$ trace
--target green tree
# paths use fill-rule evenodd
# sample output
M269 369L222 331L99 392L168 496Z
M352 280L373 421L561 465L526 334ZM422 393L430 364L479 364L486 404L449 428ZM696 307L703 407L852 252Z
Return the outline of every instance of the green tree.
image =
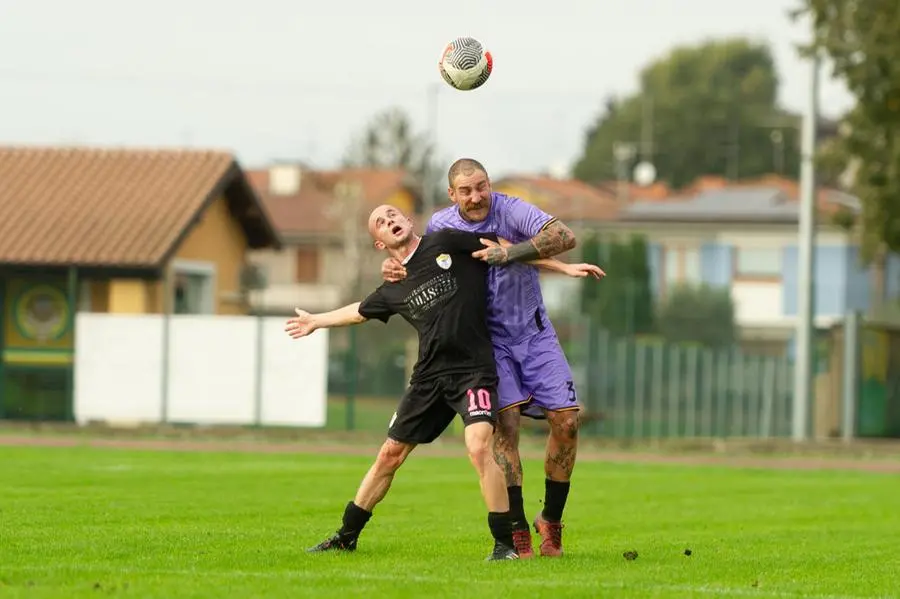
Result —
M797 117L777 106L778 78L769 46L739 38L676 48L668 56L645 67L640 75L640 89L637 94L620 99L607 99L603 113L587 133L584 150L574 169L574 175L583 181L596 182L617 178L618 166L625 166L630 171L640 157L639 153L623 165L613 157L617 144L635 144L657 168L658 178L677 188L700 176L714 174L735 178L742 178L777 172L794 178L799 170L798 150L799 134Z
M598 284L595 280L582 283L581 296L583 311L592 317L598 326L615 334L623 335L647 333L652 332L654 327L652 291L650 285L650 272L646 239L635 236L624 242L603 242L596 234L586 238L582 243L583 261L602 265L608 276Z
M803 0L794 17L811 17L814 34L813 44L803 49L807 54L815 48L833 61L833 74L844 81L858 103L845 118L842 132L828 158L853 168L854 174L848 189L862 201L861 228L863 258L869 263L887 250L900 252L900 129L900 11L895 1L832 0Z
M400 108L389 108L376 114L359 136L355 138L348 149L343 161L345 167L401 168L405 170L422 189L423 194L435 194L435 189L439 186L441 170L436 161L436 148L426 133L416 131L408 114Z
M734 344L737 337L737 329L734 305L728 288L714 288L707 285L677 285L670 289L659 311L658 321L660 334L670 343L698 343L711 348L725 348Z

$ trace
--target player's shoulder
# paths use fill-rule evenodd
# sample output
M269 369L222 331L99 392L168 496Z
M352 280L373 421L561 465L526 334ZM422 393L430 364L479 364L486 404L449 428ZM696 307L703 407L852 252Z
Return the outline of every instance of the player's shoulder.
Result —
M401 280L396 282L384 281L377 287L372 291L371 296L380 296L384 297L390 290L396 288L398 283L402 282L402 278Z
M433 213L430 219L431 225L438 224L445 225L453 222L455 214L458 214L455 205L453 205L438 210Z
M472 233L462 230L451 225L439 229L432 232L422 238L426 246L441 246L455 241L464 236L472 235Z
M522 202L521 198L500 192L492 192L492 206L502 209L510 206L518 202Z

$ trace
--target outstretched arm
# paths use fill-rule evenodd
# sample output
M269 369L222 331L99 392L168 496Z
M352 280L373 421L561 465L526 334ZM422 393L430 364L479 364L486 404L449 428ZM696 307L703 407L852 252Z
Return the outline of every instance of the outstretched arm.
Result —
M584 278L589 276L600 279L606 276L606 273L599 267L595 265L586 263L569 264L561 261L555 258L541 258L525 262L543 271L559 273L575 278ZM498 238L499 245L508 249L514 245L506 239ZM491 241L482 239L479 241L486 246L494 245Z
M496 244L489 245L485 243L487 247L472 254L476 258L483 260L492 265L500 265L510 262L527 262L539 259L546 259L572 249L576 246L576 240L574 234L569 227L557 220L551 220L546 226L531 239L505 248Z
M297 315L286 322L285 330L291 337L295 339L307 336L318 329L340 327L363 323L368 320L359 313L360 301L326 313L312 314L299 309L294 309Z
M596 279L601 279L607 275L599 266L587 263L565 263L555 258L543 258L526 262L541 270L563 274L571 277L578 278L592 277Z

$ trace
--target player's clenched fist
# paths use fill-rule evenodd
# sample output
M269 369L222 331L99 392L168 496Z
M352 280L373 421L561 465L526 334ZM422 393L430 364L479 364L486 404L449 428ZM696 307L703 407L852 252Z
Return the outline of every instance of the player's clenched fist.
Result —
M285 329L289 336L295 339L307 336L316 330L313 315L305 311L299 309L295 309L297 316L288 320Z

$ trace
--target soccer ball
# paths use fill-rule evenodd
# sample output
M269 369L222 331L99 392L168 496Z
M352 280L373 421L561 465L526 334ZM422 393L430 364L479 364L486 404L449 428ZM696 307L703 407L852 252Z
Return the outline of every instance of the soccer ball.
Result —
M444 80L457 90L473 90L483 85L488 79L492 71L493 61L491 53L485 50L482 44L477 40L471 37L460 37L455 39L446 46L439 62L439 70Z

